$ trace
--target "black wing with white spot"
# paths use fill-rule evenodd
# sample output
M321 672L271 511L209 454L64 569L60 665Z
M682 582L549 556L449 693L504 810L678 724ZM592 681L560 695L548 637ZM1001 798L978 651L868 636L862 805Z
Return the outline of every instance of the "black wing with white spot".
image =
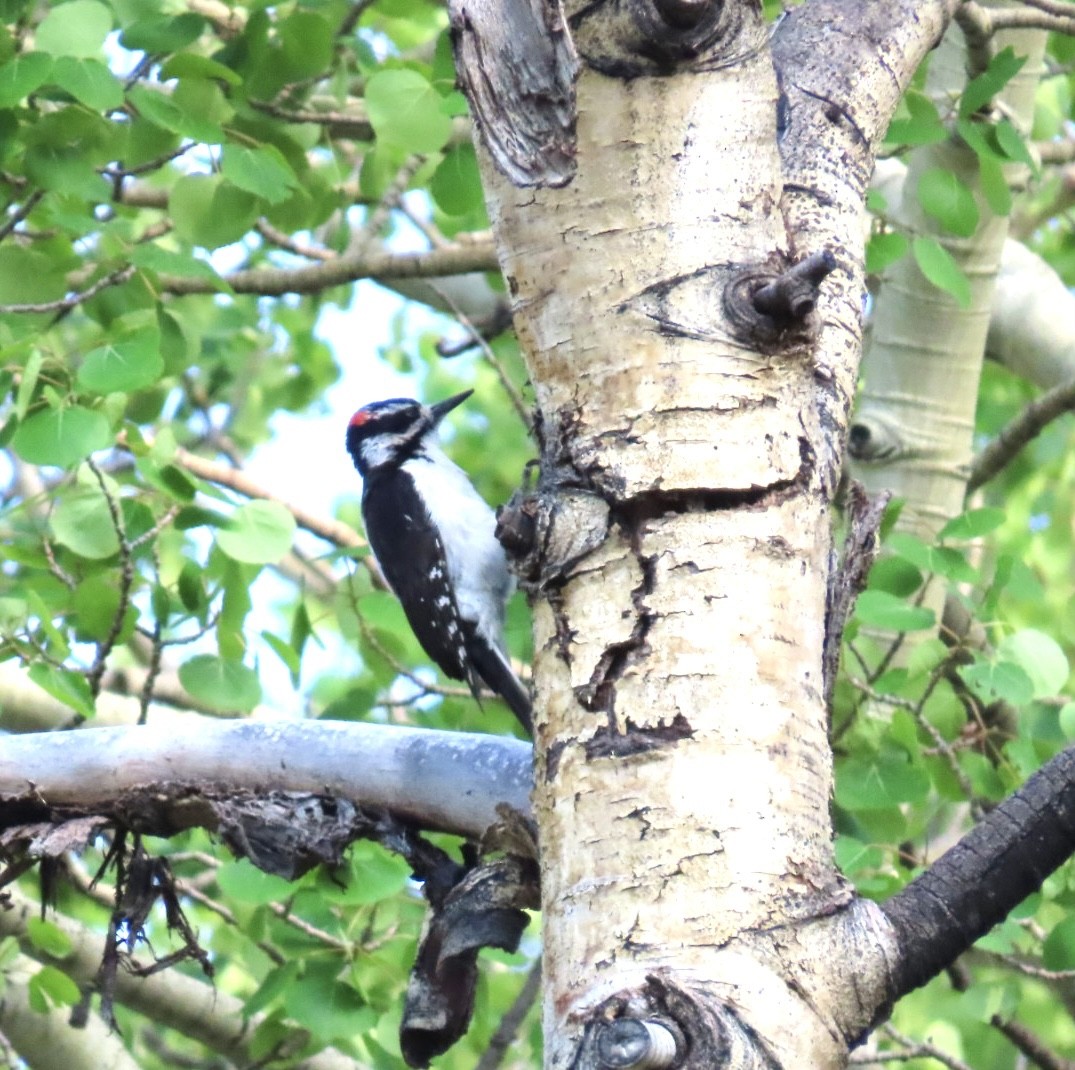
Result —
M362 503L367 535L386 579L401 602L410 625L425 652L449 678L466 681L477 696L477 673L470 667L465 636L448 574L447 561L441 540L407 472L399 467L383 473L370 473L365 479Z

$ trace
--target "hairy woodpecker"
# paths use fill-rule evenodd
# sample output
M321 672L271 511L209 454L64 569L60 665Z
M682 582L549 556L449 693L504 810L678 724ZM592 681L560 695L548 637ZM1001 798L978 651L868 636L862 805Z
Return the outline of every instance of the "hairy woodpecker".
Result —
M353 414L347 430L347 448L363 481L362 510L369 542L423 649L449 678L466 681L476 699L481 681L502 697L529 733L533 730L529 695L512 671L503 648L504 607L514 585L503 548L495 537L495 515L464 473L436 445L436 427L444 416L470 396L469 390L429 406L412 399L391 399L370 403Z

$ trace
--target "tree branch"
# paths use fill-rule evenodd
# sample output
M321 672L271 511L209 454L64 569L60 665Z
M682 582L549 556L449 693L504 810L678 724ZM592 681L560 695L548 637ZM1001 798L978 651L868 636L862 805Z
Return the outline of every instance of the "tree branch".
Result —
M1002 919L1075 851L1075 748L1069 748L1047 763L1018 791L1005 800L927 870L881 906L897 933L900 958L894 969L893 1001L934 977Z
M1003 1018L999 1015L994 1014L989 1023L1005 1036L1020 1053L1041 1070L1075 1070L1075 1061L1062 1058L1047 1048L1033 1032L1014 1020Z
M91 729L76 733L29 734L5 739L0 756L0 798L0 827L17 817L12 799L30 794L52 807L71 807L90 813L112 806L126 794L154 785L183 785L222 792L264 793L269 785L273 790L341 796L361 806L382 808L421 827L477 838L497 819L496 807L500 802L529 814L531 746L511 738L370 724L321 721L205 722L193 733L185 727L149 726ZM191 806L171 803L162 790L162 823L182 827L200 819Z
M1075 381L1052 389L1028 405L1014 420L1001 430L994 440L979 453L972 463L967 489L968 495L990 480L1012 462L1018 453L1054 420L1075 409Z
M293 269L260 268L238 271L221 278L235 293L250 293L265 296L279 296L290 293L311 294L366 278L380 279L409 278L460 274L476 271L497 271L498 264L492 240L483 240L470 243L458 243L442 248L413 253L393 253L377 250L356 255L344 255L322 263ZM219 293L219 283L205 278L161 275L160 284L164 291L176 295Z
M300 527L341 548L348 549L363 549L368 545L353 528L343 522L318 516L300 507L284 501L254 481L240 469L192 453L180 447L174 455L175 462L196 476L218 485L227 487L248 498L274 501L285 506Z
M5 987L0 1006L0 1030L27 1065L39 1070L140 1070L134 1058L127 1052L119 1035L108 1028L98 1016L90 1014L83 1028L75 1029L68 1022L68 1008L57 1006L43 1013L30 1007L25 984L36 970L22 969L29 964L21 958L13 970L5 969Z
M242 1001L205 983L171 969L139 978L124 970L117 973L116 996L118 1001L161 1025L174 1029L243 1066L257 1065L251 1041L266 1015L260 1013L244 1018ZM63 962L63 970L80 984L89 984L96 975L104 953L104 941L87 928L59 914L53 914L49 920L63 930L72 941L72 952ZM48 955L34 944L28 933L29 920L40 915L41 905L11 891L10 909L0 910L0 936L14 935L25 954L40 961L49 962ZM359 1063L333 1049L327 1049L293 1064L295 1070L363 1070Z

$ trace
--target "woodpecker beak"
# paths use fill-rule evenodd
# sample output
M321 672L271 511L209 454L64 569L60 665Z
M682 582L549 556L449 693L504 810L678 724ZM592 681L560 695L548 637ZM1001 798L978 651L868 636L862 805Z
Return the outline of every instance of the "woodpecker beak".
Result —
M473 390L471 389L434 404L430 406L430 410L433 415L434 421L434 426L440 422L448 412L460 405L473 394Z

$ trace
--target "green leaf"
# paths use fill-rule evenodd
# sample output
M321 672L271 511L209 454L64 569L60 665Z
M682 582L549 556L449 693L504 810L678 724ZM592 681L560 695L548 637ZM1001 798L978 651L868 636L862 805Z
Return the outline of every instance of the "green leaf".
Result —
M263 1010L276 1000L284 992L290 989L299 978L300 964L297 960L293 959L283 965L270 969L262 982L252 995L245 1001L242 1012L244 1019L248 1019L253 1015Z
M90 108L100 111L108 111L122 107L124 98L122 85L103 62L97 59L71 56L61 56L56 58L50 80L71 94L76 100Z
M42 410L28 417L19 427L12 441L12 446L22 459L32 464L68 467L84 459L94 452L110 445L112 437L107 419L101 413L78 406Z
M997 144L1010 160L1024 164L1036 173L1037 165L1029 150L1023 137L1009 119L1002 119L996 124L995 133Z
M130 260L137 267L160 273L184 277L205 279L218 285L221 290L229 290L227 286L210 264L202 260L152 244L137 245L131 252Z
M475 150L471 144L461 144L450 149L432 175L430 182L430 192L439 207L448 215L463 215L482 206L484 200Z
M53 301L63 296L67 288L63 270L51 258L33 250L6 245L0 247L0 303L36 303Z
M937 287L951 294L960 306L964 308L969 307L971 300L970 285L963 271L949 253L933 238L920 237L913 240L912 249L916 262L925 277Z
M31 351L22 374L16 397L15 412L20 421L24 419L35 390L44 361L44 355L41 350L36 348Z
M95 714L94 700L90 686L83 674L44 663L36 663L29 668L28 673L29 679L58 701L69 707L81 716L87 719L93 718Z
M114 392L132 392L154 384L163 372L163 360L160 354L160 332L153 327L129 335L123 340L94 349L86 355L77 377L78 384L83 390L104 395Z
M1012 47L1008 46L992 58L986 70L970 81L964 89L960 99L959 114L961 118L969 117L987 105L1022 68L1026 61L1026 56L1017 56Z
M185 609L189 612L199 612L207 606L207 600L202 577L202 569L193 561L188 560L184 564L177 581L177 586L180 599Z
M198 78L219 80L233 86L242 85L242 77L229 67L208 57L190 52L181 52L167 60L162 66L161 71L162 79L185 78Z
M182 686L195 699L213 709L228 711L250 712L261 699L261 687L256 673L238 661L227 660L214 654L195 655L179 667L179 676Z
M933 102L926 96L912 89L905 96L901 105L908 113L906 117L900 116L892 120L885 137L885 142L908 145L923 145L942 142L947 138L948 133Z
M165 130L214 145L224 139L224 132L220 125L197 111L181 105L175 96L141 86L135 86L128 92L128 99L142 117Z
M981 700L988 703L1002 700L1017 706L1023 705L1033 698L1034 684L1023 668L1008 661L980 661L958 669L959 675Z
M1070 673L1070 667L1064 651L1052 637L1036 629L1026 628L1007 637L998 645L997 656L1020 666L1031 680L1034 698L1053 697L1065 687Z
M229 144L223 148L221 171L223 175L238 188L263 198L271 205L287 199L298 183L297 177L280 150L273 145L262 145L253 148L241 145Z
M443 147L451 136L452 121L441 109L441 97L426 78L413 69L380 70L370 78L366 87L365 101L370 121L379 140L396 145L415 153L433 153Z
M277 562L291 549L296 529L295 517L281 503L261 500L249 502L239 507L229 519L227 527L217 533L217 543L222 551L236 561L251 564L268 564Z
M221 175L190 175L180 179L173 188L169 201L169 208L178 235L192 244L215 249L239 240L246 234L259 213L259 202L254 196L230 183Z
M261 636L282 661L289 671L293 684L297 684L301 666L301 658L299 653L289 645L286 641L267 630L262 630Z
M71 604L75 619L76 637L82 641L101 641L107 638L115 623L120 604L120 591L113 576L96 575L83 580L73 592ZM128 605L124 613L121 629L117 638L120 643L128 637L137 621L137 609L132 605Z
M125 27L120 37L120 43L128 50L164 54L176 52L197 40L205 28L207 22L199 15L188 12L172 16L152 16L138 20ZM164 74L165 78L179 77L178 72Z
M56 1006L73 1006L81 1001L82 995L78 985L64 972L51 965L44 965L28 982L28 1002L35 1011L46 1013Z
M850 810L867 810L884 809L900 803L922 801L929 793L931 782L928 772L920 766L914 765L900 751L870 759L853 757L838 764L835 797L838 804Z
M332 62L334 43L334 29L325 18L311 11L298 10L279 22L278 32L287 80L295 81L322 75Z
M880 559L874 564L869 573L868 586L872 589L885 591L901 599L908 597L918 590L923 581L923 574L916 565L900 556L888 556Z
M924 607L912 605L886 591L868 589L859 595L855 608L855 616L866 625L890 631L904 632L928 629L935 625L935 616L932 610Z
M56 540L80 556L92 560L107 559L119 551L119 540L106 499L98 488L85 487L63 497L51 515L49 525Z
M53 61L50 56L42 52L30 52L17 56L0 67L0 108L11 108L19 104L30 94L39 88L48 78L52 68Z
M278 876L261 871L246 859L223 864L216 870L216 880L222 892L227 896L241 902L260 905L289 898L295 891L295 884Z
M998 216L1008 216L1012 208L1012 198L1011 189L1001 163L992 157L979 157L979 184L985 199L991 210Z
M866 251L866 269L869 274L880 274L889 266L904 256L910 250L910 242L904 235L896 232L889 231L872 235L869 240Z
M937 536L939 541L950 540L966 540L978 538L1000 527L1006 521L1006 514L1004 510L996 508L981 508L968 511L953 518L944 525Z
M15 937L9 935L0 939L0 976L6 974L14 965L21 953L18 943Z
M36 49L58 56L91 57L99 54L106 38L112 29L112 12L105 5L94 0L70 0L70 2L51 7L39 26L35 36Z
M350 905L372 904L395 894L405 887L410 876L411 869L403 859L389 853L378 844L358 843L353 846L349 863L349 874L344 888L331 892L326 889L326 894L334 901Z
M284 1006L287 1014L298 1024L307 1028L324 1044L340 1038L349 1038L370 1028L377 1022L378 1014L372 1007L368 1006L355 989L335 979L333 975L338 972L338 965L333 964L321 970L315 970L308 965L301 982L292 986L285 995Z
M972 193L953 173L941 168L930 168L919 177L917 189L919 202L926 214L937 220L944 228L961 237L971 237L977 228L979 220L978 208Z
M1075 702L1068 701L1059 711L1058 719L1060 728L1065 737L1070 740L1075 739Z
M1043 947L1043 962L1047 969L1056 971L1072 969L1075 965L1075 916L1068 916L1058 922L1045 939Z
M30 916L26 921L27 934L34 947L56 959L66 958L72 952L73 944L69 935L57 925L42 918Z

